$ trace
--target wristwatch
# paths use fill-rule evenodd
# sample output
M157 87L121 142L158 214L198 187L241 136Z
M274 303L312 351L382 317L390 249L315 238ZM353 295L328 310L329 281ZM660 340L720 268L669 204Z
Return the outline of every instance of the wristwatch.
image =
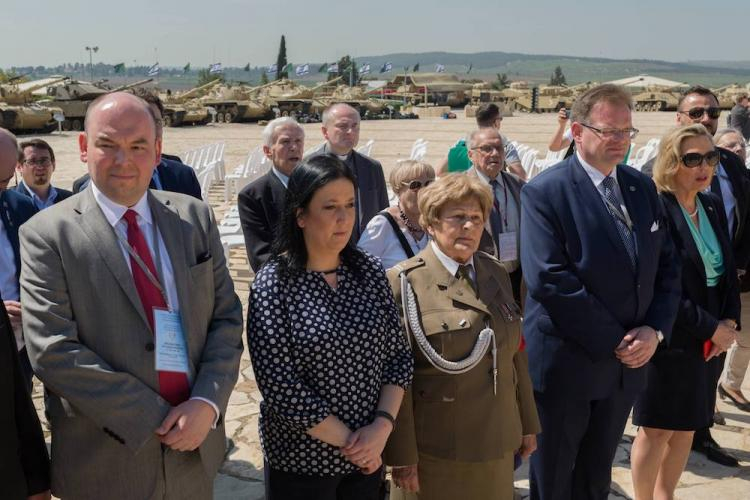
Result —
M656 335L659 343L662 343L664 339L664 336L661 330L655 330Z

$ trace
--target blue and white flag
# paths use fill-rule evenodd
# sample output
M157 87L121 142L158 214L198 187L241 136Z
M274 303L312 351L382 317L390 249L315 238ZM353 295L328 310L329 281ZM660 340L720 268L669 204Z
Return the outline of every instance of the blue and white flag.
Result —
M445 72L445 66L439 63L437 64L436 65L435 70L438 74L439 73Z
M298 65L295 70L295 74L298 76L302 76L306 75L310 73L310 68L309 64L306 64L302 65Z
M211 74L215 74L223 72L222 71L222 64L220 63L215 63L210 65L209 69L209 73Z
M149 77L153 77L158 76L160 71L159 64L158 62L148 68L147 74Z
M333 63L328 67L327 72L330 73L337 73L339 72L338 63Z
M359 74L362 75L366 75L370 73L371 69L370 64L368 63L364 63L359 69Z
M272 73L277 73L277 64L273 64L267 67L267 73L271 74Z
M381 67L380 72L381 73L390 72L392 69L392 64L391 62L387 62Z

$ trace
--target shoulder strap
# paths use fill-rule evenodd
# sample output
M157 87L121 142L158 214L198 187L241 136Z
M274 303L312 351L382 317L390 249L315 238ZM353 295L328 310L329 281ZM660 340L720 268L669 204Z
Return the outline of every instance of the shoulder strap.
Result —
M404 251L407 256L407 258L411 258L415 255L411 247L396 221L393 217L387 210L383 210L377 214L382 216L389 222L401 245Z

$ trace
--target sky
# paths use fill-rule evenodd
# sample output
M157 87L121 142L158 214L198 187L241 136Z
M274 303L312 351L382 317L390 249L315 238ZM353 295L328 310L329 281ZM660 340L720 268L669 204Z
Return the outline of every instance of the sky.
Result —
M710 60L750 60L750 18L746 0L717 0L713 2L689 0L570 1L532 0L460 0L449 2L442 0L107 0L90 1L82 0L2 0L0 10L0 68L34 65L52 66L68 62L88 62L87 46L99 46L93 62L151 65L158 60L162 66L205 66L215 61L227 66L265 66L275 61L282 33L286 36L288 61L295 63L332 61L346 54L361 57L400 52L446 51L463 53L493 51L601 57L662 59L671 61Z

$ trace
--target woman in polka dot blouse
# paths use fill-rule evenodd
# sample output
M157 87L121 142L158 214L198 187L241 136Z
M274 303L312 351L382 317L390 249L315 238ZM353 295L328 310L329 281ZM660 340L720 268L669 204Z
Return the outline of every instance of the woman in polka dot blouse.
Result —
M347 166L333 156L318 156L297 166L289 180L285 212L275 246L275 255L258 273L252 287L247 329L249 347L256 379L263 397L259 426L265 460L266 497L275 500L312 499L351 500L376 500L382 479L382 451L389 436L405 390L411 382L413 367L411 352L402 333L397 309L385 273L378 259L357 249L350 241L356 211L354 178Z

